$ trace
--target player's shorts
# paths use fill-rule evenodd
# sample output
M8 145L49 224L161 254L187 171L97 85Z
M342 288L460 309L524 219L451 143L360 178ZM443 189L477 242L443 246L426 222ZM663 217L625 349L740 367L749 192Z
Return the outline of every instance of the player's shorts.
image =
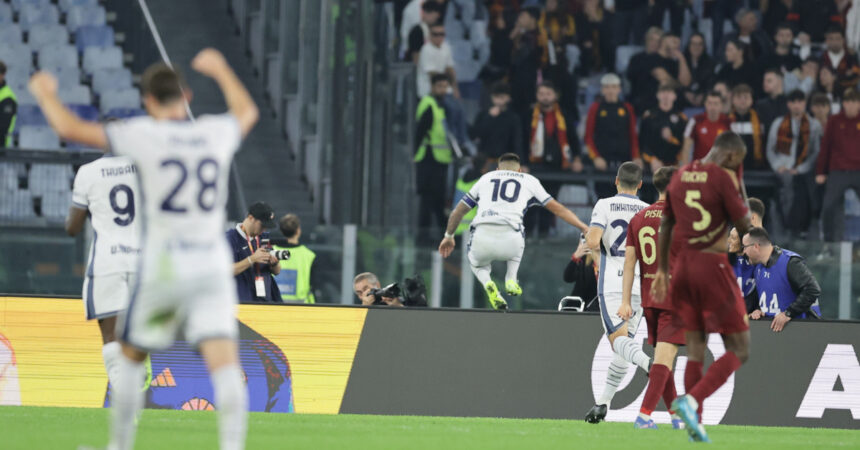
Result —
M233 276L218 277L207 275L196 278L166 282L162 280L148 281L142 280L133 292L126 312L120 315L120 328L122 340L141 350L150 351L165 350L173 344L179 331L183 332L185 340L195 347L205 340L219 338L238 339L238 326L236 316L237 302L237 291Z
M648 332L648 341L651 346L656 346L657 342L664 342L677 345L685 345L685 339L684 330L680 325L679 321L675 318L675 314L672 310L653 308L648 307L644 309L644 316L646 321Z
M598 294L601 317L604 329L607 335L615 333L624 323L628 323L628 336L633 337L638 329L639 323L643 314L643 309L641 306L641 297L636 295L632 295L631 303L633 314L630 319L626 321L616 314L622 303L622 293Z
M701 331L708 333L730 334L749 330L745 305L734 272L726 254L695 251L686 251L677 255L671 279L670 294L676 316L684 330Z
M521 231L514 230L511 226L502 224L480 224L471 228L471 237L468 247L468 256L470 263L473 267L485 267L494 261L520 261L524 250L524 238Z
M85 311L87 320L100 319L116 316L120 311L124 310L127 306L133 286L136 280L136 274L127 272L121 272L103 275L86 276L83 285L82 299L84 300Z

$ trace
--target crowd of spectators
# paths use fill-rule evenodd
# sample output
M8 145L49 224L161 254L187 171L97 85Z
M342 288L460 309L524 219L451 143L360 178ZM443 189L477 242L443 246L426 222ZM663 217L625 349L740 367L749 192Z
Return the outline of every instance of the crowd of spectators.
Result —
M812 218L826 211L821 230L827 241L842 238L840 214L847 190L860 191L860 145L859 89L860 69L856 52L860 46L860 0L404 0L397 2L402 58L416 65L419 98L427 93L432 75L445 75L450 84L448 94L439 98L448 135L458 157L477 152L489 160L513 150L540 179L543 172L612 173L619 163L631 160L650 169L703 157L718 133L731 129L743 137L749 149L743 170L773 180L772 187L750 193L778 206L773 221L803 238L811 230ZM559 190L558 176L543 181L548 190ZM426 138L417 136L416 153Z

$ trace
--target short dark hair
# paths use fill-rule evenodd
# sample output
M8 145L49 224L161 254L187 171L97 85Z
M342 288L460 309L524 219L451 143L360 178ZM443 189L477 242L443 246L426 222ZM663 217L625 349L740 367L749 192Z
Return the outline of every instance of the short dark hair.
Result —
M292 214L287 214L280 219L278 224L281 232L287 238L291 238L295 236L297 232L301 225L301 221L297 215L290 213Z
M7 71L7 67L5 63L1 60L0 61L0 75L5 75Z
M740 83L732 88L731 92L733 96L736 95L746 94L753 95L753 90L749 85L744 83Z
M159 62L152 65L147 68L142 76L141 87L144 95L151 95L159 103L163 105L183 98L183 89L185 85L183 78L178 72L163 62Z
M444 81L446 82L450 82L450 80L449 76L445 73L436 73L431 76L431 85L435 84L438 82Z
M787 22L780 22L776 27L774 31L774 35L776 35L780 30L787 29L791 31L793 35L794 34L794 30L791 24Z
M757 243L762 244L768 244L772 243L768 233L764 228L760 227L754 227L746 234L753 240Z
M510 95L510 87L506 82L500 81L495 83L491 87L491 96L502 95Z
M838 34L843 37L845 36L844 31L841 26L837 25L833 24L835 25L830 25L826 30L824 34L826 35L824 36L831 34Z
M780 69L775 68L772 68L765 70L762 76L762 80L767 74L772 74L777 76L781 79L783 79L784 75Z
M653 179L653 183L658 192L661 193L665 192L673 176L677 170L677 166L663 166L654 172Z
M620 165L617 172L617 176L619 187L626 189L633 189L638 187L642 180L643 174L642 168L633 162L628 161Z
M548 80L543 80L542 82L538 84L538 88L544 87L552 90L557 94L559 94L559 91L556 85L552 81Z
M851 88L849 89L848 89L843 93L842 100L844 102L848 101L852 101L856 102L860 101L860 93L855 89Z
M810 104L813 106L818 106L825 105L830 106L831 104L829 97L825 93L821 92L817 92L812 95L810 99Z
M499 163L511 161L518 163L520 163L520 159L518 155L514 153L505 153L499 157Z
M664 83L659 86L657 92L676 92L677 85L675 83L671 82L666 82L668 83Z
M730 131L725 131L716 137L714 144L714 147L724 151L739 152L746 152L746 147L742 138L737 133Z
M749 207L751 212L756 214L763 219L765 214L766 209L765 205L763 201L755 197L751 197L748 199Z
M719 98L722 102L723 100L723 98L721 93L715 90L711 90L707 92L706 97L706 101L708 97L714 97Z
M806 96L804 92L799 89L795 89L788 93L787 97L786 97L788 102L805 101L806 101Z
M425 1L422 5L422 11L426 13L436 12L441 13L441 5L433 1Z

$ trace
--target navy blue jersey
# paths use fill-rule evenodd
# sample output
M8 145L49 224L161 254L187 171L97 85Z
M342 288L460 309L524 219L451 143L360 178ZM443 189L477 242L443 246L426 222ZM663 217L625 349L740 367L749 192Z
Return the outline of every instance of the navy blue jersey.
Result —
M756 265L753 265L744 255L738 255L733 263L733 269L737 278L737 281L743 296L745 297L752 293L756 289L755 278L755 271Z
M268 264L253 264L251 268L235 276L239 302L265 301L270 302L282 302L281 295ZM258 237L248 240L236 227L227 231L226 235L233 258L233 262L238 262L248 258L260 247L261 241L269 238L269 232L264 232ZM262 276L265 284L266 298L257 297L255 290L255 276Z
M787 310L796 299L797 295L792 289L787 273L789 260L793 257L802 258L799 254L784 249L774 265L769 268L760 264L755 266L755 283L759 296L759 307L766 316L771 317ZM820 316L820 308L817 301L810 308ZM804 313L797 318L806 318L808 314Z

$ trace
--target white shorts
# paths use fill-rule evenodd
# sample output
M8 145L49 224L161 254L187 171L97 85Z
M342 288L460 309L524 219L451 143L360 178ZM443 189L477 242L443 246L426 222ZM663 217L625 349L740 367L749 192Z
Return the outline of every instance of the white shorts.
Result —
M173 344L179 331L183 332L185 340L195 347L205 340L216 338L238 339L237 310L237 292L233 276L219 277L207 276L197 278L167 282L163 280L146 282L142 281L132 294L127 311L120 315L120 329L122 340L141 350L150 351L165 350Z
M115 316L127 307L132 288L136 280L136 274L128 272L117 273L85 277L83 287L82 298L84 302L86 316L87 320L101 319Z
M633 311L633 315L627 322L616 314L622 303L622 293L608 293L606 294L599 294L599 303L602 321L606 334L610 335L618 330L624 323L628 323L628 336L633 337L638 329L639 322L643 315L643 309L641 305L641 296L633 295L631 299L631 304Z
M499 224L480 224L471 228L471 237L468 247L468 256L470 263L473 267L481 267L489 265L494 261L520 261L524 250L524 238L521 231L517 231L507 225Z

